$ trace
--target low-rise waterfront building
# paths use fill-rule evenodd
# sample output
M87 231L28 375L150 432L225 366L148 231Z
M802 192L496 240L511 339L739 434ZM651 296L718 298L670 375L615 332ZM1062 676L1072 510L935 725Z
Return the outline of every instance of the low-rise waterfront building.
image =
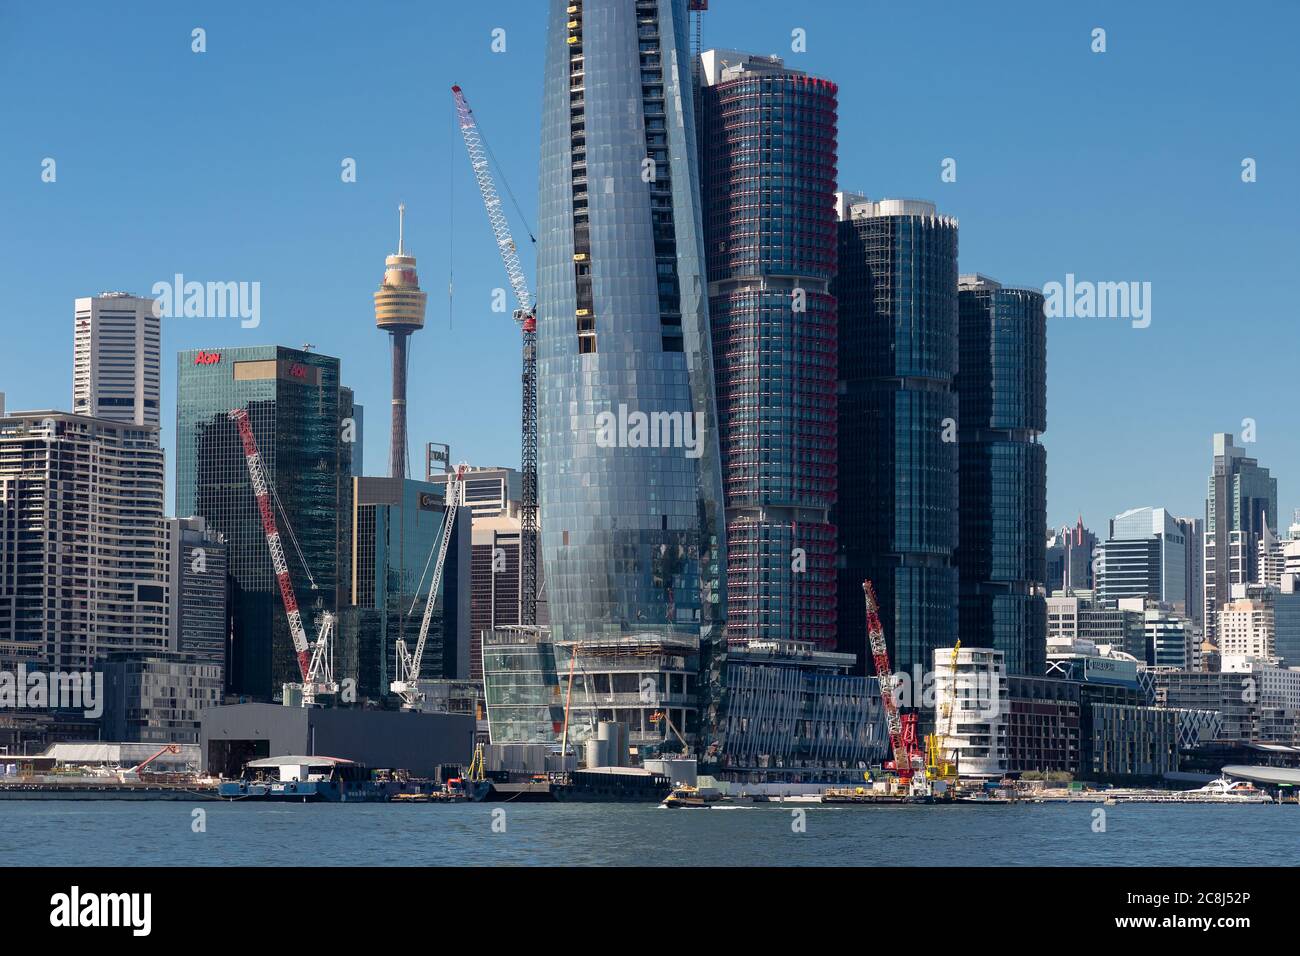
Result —
M485 700L490 737L492 745L559 743L564 729L565 699L562 693L556 661L555 647L548 628L513 625L496 627L482 634L482 654Z
M988 648L958 648L954 662L953 646L936 648L933 653L936 721L951 721L956 732L946 735L946 746L956 751L959 769L962 777L999 777L1008 770L1008 689L1003 652Z
M183 654L158 654L154 655L115 655L103 664L104 690L103 738L110 740L128 742L195 744L199 742L202 710L220 705L223 697L223 667L218 663L193 660Z
M722 777L749 782L862 781L862 771L883 759L888 749L888 734L877 680L851 675L857 655L827 652L811 642L757 641L731 641L723 678L727 691L723 712L718 773Z
M1084 744L1081 772L1089 780L1106 782L1142 780L1159 781L1167 774L1178 770L1177 715L1168 709L1130 704L1091 701L1084 709L1082 733Z
M1010 772L1065 772L1078 775L1080 762L1081 690L1078 682L1055 678L1012 675L1008 677L1007 768Z

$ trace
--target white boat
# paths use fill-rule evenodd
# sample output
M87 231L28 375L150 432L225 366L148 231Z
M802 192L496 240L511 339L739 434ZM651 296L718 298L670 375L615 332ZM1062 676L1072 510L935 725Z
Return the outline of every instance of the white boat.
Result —
M1126 790L1113 790L1106 793L1106 803L1138 802L1147 803L1204 803L1255 804L1272 803L1273 799L1269 794L1256 788L1248 781L1231 779L1225 776L1212 781L1200 789L1181 791Z

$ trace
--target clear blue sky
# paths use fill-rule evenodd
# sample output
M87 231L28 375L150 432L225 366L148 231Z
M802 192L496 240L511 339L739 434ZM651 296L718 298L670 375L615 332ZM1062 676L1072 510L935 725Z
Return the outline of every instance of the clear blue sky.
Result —
M262 283L262 326L245 330L232 320L171 319L164 324L164 445L174 446L174 353L182 348L311 343L343 359L344 377L367 407L366 470L382 474L387 451L387 340L374 328L371 296L396 241L396 203L408 203L407 241L430 297L426 329L414 338L410 422L415 468L425 440L450 441L456 457L480 463L517 463L518 339L512 321L489 311L491 290L506 284L455 128L448 86L462 83L529 221L535 224L544 2L170 2L41 4L9 1L0 4L0 278L6 303L0 381L11 409L70 406L73 298L115 288L142 294L169 277ZM1108 515L1143 504L1202 514L1212 431L1240 431L1243 417L1257 421L1255 453L1279 478L1283 524L1300 504L1300 382L1295 289L1300 236L1298 3L1272 0L1235 8L1212 2L1085 3L715 0L704 24L705 44L786 55L787 62L840 83L840 182L874 197L929 197L961 221L961 268L1031 287L1065 278L1152 282L1152 326L1138 331L1124 321L1060 319L1049 322L1049 523L1084 520L1102 531ZM1258 160L1258 183L1241 183L1242 158ZM358 182L340 182L342 158L357 159ZM957 183L939 181L943 158L957 159ZM1107 30L1107 53L1090 52L1092 28ZM192 28L207 30L207 53L191 53ZM57 183L40 182L43 158L57 160ZM806 30L807 53L790 53L792 29ZM506 29L506 53L491 52L492 29ZM454 311L446 291L454 267Z

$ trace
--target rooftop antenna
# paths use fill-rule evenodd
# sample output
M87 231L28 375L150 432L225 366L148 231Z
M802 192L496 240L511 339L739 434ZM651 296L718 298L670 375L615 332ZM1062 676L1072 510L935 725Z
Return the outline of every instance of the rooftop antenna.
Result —
M404 219L404 214L405 208L404 203L399 203L399 241L397 251L397 255L403 255Z

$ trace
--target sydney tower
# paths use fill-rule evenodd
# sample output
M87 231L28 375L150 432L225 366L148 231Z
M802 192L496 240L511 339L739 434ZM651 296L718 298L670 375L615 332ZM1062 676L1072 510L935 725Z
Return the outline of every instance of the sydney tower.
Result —
M396 254L386 257L384 277L380 289L374 293L376 322L379 329L390 333L392 365L392 412L389 465L389 477L406 478L407 434L406 391L408 356L408 340L411 333L423 328L427 296L419 287L415 257L404 254L403 238L404 226L404 205L399 205L399 240Z

